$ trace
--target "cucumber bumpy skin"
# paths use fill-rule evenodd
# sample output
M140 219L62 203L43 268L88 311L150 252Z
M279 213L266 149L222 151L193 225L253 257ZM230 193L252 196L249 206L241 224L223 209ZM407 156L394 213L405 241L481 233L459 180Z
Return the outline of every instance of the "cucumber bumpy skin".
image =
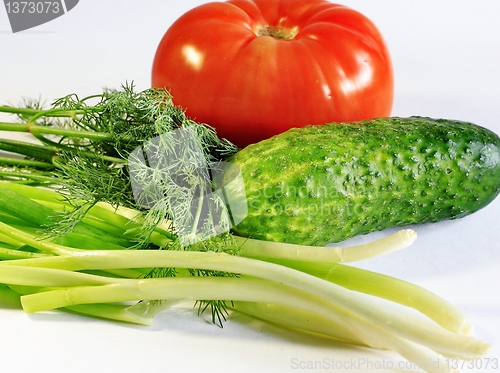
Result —
M464 217L486 206L500 193L500 139L495 133L471 123L418 117L400 118L393 117L350 123L337 123L293 129L274 137L249 146L234 155L230 161L240 167L243 177L248 205L248 214L234 229L236 234L257 239L320 246L382 229ZM246 198L242 190L231 193L236 198Z

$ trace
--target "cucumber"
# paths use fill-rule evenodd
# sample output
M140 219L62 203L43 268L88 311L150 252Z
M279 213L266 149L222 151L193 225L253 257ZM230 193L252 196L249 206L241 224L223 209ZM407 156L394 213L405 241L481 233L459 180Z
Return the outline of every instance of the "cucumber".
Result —
M248 209L245 217L239 217L234 232L238 235L262 240L322 246L328 243L343 241L354 236L388 228L460 218L475 212L489 204L500 192L500 138L489 130L471 123L419 117L402 118L392 117L352 123L337 123L293 129L274 137L246 147L231 158L230 162L239 166L244 181L245 191L232 191L233 198L246 198Z

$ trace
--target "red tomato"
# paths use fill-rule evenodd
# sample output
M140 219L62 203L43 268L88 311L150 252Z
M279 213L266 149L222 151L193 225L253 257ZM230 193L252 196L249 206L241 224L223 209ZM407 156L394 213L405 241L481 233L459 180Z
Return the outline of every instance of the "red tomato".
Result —
M392 108L394 86L392 65L387 46L376 26L362 14L347 7L320 0L232 0L225 2L215 2L204 4L185 13L167 30L156 51L152 72L152 86L170 90L174 103L184 108L189 117L215 127L219 135L242 147L283 132L290 128L336 121L351 121L389 116Z

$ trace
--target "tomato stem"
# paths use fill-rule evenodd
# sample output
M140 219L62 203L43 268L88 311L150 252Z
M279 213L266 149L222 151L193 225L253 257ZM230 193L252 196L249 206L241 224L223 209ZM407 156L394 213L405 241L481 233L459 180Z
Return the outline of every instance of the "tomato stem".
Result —
M278 39L289 40L294 39L298 32L297 28L290 29L277 26L267 26L260 28L256 31L257 36L270 36Z

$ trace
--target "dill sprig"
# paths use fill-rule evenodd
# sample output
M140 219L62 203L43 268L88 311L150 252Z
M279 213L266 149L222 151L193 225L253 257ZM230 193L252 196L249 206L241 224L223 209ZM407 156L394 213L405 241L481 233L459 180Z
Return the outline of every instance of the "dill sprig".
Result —
M153 88L137 92L133 83L127 83L118 90L106 89L102 93L81 98L73 93L55 100L46 110L39 100L29 100L17 108L0 106L0 112L11 113L17 117L14 123L0 123L0 130L30 133L38 143L0 140L0 149L20 154L24 157L13 163L12 158L0 159L1 172L0 179L57 187L68 207L47 224L45 235L59 237L71 232L99 202L141 210L142 228L135 236L136 242L131 249L151 249L151 236L164 221L176 220L177 226L171 229L172 241L155 249L226 252L234 255L238 251L229 233L219 235L215 228L222 220L215 222L210 214L201 216L189 203L195 199L202 200L219 210L219 216L223 216L224 204L210 193L211 183L208 167L237 152L237 147L228 141L219 138L212 127L190 120L182 109L174 104L168 91ZM226 312L225 302L206 301L200 311L210 307L214 322L221 324ZM146 277L170 277L178 275L174 268L152 270ZM224 272L188 271L193 276L235 276ZM181 128L188 129L188 137L178 138L170 134ZM134 182L141 187L141 197L134 188ZM139 158L136 154L145 155L150 159ZM14 167L22 167L22 171L14 171ZM227 224L220 231L228 231ZM179 232L180 227L189 233ZM181 237L191 237L187 241Z

